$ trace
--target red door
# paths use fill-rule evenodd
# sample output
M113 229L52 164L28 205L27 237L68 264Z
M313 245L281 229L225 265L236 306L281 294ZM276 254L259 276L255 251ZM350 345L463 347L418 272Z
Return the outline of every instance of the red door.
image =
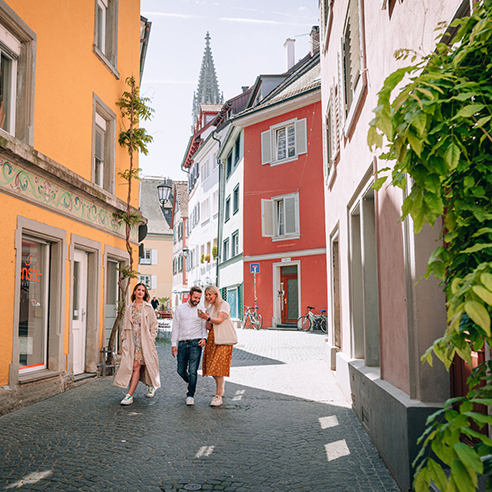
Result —
M298 316L299 318L298 307L298 281L297 266L281 267L281 289L283 293L282 300L281 313L282 323L286 324L291 323L296 323Z

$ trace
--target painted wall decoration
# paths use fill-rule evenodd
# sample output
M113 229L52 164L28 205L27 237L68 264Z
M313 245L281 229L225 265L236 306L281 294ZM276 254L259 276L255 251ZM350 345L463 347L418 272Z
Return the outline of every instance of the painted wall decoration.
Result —
M1 169L0 176L0 186L34 201L41 203L58 211L75 217L85 222L101 227L121 236L125 236L125 229L124 224L120 225L111 212L45 179L21 168L16 168L12 163L0 160ZM132 227L132 239L137 241L138 227Z

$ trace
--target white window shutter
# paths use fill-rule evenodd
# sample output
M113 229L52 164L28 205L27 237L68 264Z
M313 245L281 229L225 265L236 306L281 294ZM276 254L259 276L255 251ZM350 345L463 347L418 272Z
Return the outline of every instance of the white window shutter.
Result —
M273 228L274 230L273 223L273 200L263 199L261 201L262 223L262 236L267 237L273 237L274 233Z
M285 234L295 234L297 231L297 218L296 196L286 197L284 200L285 225Z
M151 264L156 265L158 261L157 259L157 255L158 251L156 249L152 249L151 252Z
M271 131L269 130L261 133L261 137L262 165L268 164L272 161L271 154L272 154L271 147Z
M151 289L156 289L157 287L157 277L156 275L152 275L151 278Z
M302 154L307 153L307 138L306 119L301 119L303 120L296 121L296 141L297 153L298 155Z

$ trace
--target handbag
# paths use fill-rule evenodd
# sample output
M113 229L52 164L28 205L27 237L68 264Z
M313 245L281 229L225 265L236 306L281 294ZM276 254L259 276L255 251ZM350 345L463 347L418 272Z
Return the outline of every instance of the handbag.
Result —
M229 314L220 324L214 325L214 341L216 345L234 345L238 343L237 335L236 330L233 325L230 319Z

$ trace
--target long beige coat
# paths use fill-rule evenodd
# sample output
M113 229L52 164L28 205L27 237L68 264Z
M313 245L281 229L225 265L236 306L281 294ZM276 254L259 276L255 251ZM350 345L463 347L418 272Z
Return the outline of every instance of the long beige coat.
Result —
M141 368L140 379L145 385L160 388L160 381L158 355L154 343L157 335L158 325L154 310L150 303L144 301L142 308L141 328L142 350L145 363ZM134 353L133 334L133 329L131 321L131 303L126 309L122 327L122 357L119 369L115 377L113 384L123 388L127 388L130 382L133 370Z

